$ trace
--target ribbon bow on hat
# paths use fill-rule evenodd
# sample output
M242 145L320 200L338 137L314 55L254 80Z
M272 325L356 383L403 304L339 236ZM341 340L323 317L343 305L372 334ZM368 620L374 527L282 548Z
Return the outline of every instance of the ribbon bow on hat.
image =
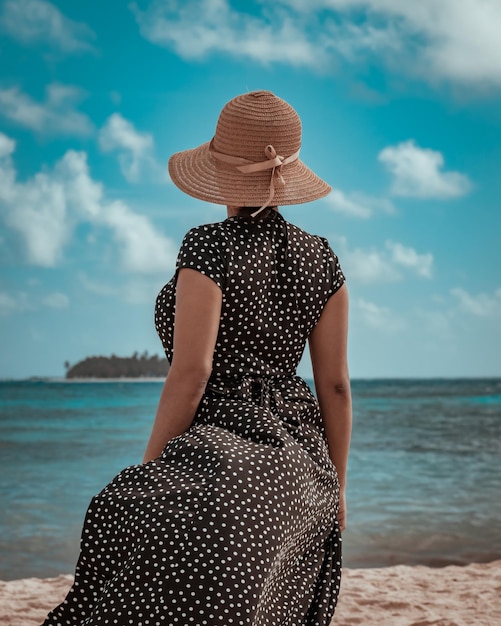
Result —
M274 196L276 187L281 188L285 187L286 182L281 171L282 166L293 162L298 159L300 150L287 157L277 155L275 148L271 145L267 145L264 150L267 160L259 162L250 161L244 158L223 154L214 150L212 140L209 148L212 155L219 161L235 165L237 170L244 174L248 174L263 171L268 169L272 169L269 191L269 196L264 204L258 210L251 214L255 218L259 213L269 206Z

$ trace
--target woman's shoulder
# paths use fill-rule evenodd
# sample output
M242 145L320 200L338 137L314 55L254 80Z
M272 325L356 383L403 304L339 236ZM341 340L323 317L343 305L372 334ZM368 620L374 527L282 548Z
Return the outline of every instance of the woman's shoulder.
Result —
M221 247L224 249L230 248L235 245L248 239L250 233L253 229L254 221L234 216L221 221L202 224L191 228L186 234L183 241L184 244L191 243L210 245L213 247Z
M323 248L330 248L329 242L327 238L320 235L317 235L309 232L290 222L287 222L290 231L294 234L295 238L300 244L304 245L317 246Z
M183 239L183 243L190 242L198 242L215 243L225 238L226 234L226 229L224 221L219 222L215 222L202 224L192 227L185 235Z

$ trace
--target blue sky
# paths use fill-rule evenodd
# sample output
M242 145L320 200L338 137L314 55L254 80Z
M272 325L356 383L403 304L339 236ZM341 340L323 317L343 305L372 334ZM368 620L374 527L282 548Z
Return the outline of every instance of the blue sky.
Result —
M328 237L345 270L351 295L350 366L352 377L501 376L500 180L501 146L501 4L483 0L401 2L397 0L279 0L268 2L146 0L128 4L117 0L98 3L84 1L0 0L0 377L62 376L65 361L72 363L92 354L162 353L153 322L154 297L171 275L183 233L197 224L225 219L225 209L186 197L167 179L166 164L171 154L211 139L220 109L233 95L266 88L293 104L303 120L302 159L334 187L331 196L315 203L282 209L286 218L307 230ZM304 361L300 372L307 376L309 369Z

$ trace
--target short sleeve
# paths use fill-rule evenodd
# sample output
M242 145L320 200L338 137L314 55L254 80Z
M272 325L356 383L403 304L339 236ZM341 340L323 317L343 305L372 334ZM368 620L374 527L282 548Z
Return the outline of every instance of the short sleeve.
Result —
M191 268L209 277L224 291L226 280L226 264L224 260L224 251L222 243L212 227L210 225L195 228L189 231L184 238L178 256L176 266L176 275L181 268Z
M321 238L324 248L326 256L327 269L329 281L329 297L338 291L343 284L345 283L346 279L341 267L338 257L332 249L327 239Z

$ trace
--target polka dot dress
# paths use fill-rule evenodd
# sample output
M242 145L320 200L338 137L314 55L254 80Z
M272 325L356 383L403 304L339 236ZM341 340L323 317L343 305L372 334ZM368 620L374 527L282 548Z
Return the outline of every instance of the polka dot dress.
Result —
M155 313L156 326L168 358L172 358L174 309L177 271L184 267L196 269L216 282L223 291L222 314L211 377L190 429L169 441L159 459L124 469L91 503L85 520L74 584L64 602L50 613L43 626L69 625L202 626L328 626L335 610L341 578L341 540L336 516L339 496L337 473L329 457L318 405L307 384L295 374L306 341L328 299L345 281L337 259L325 239L305 233L274 211L261 221L238 217L196 228L187 233L179 253L176 275L158 294Z

